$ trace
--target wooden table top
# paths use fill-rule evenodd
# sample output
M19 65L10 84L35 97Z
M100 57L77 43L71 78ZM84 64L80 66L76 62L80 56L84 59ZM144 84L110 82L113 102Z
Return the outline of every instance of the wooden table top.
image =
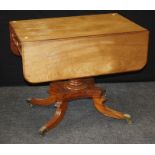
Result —
M139 70L143 68L147 62L149 31L132 22L126 18L118 14L102 14L100 15L94 15L80 16L57 18L39 19L16 21L10 22L10 32L11 48L14 53L18 53L22 56L23 70L24 76L26 80L32 83L37 83L60 80L94 76L100 75L104 75L127 72Z
M120 33L131 32L141 31L145 30L144 28L138 25L124 17L116 13L111 14L90 15L80 16L67 17L59 18L54 18L38 19L26 20L14 21L10 22L11 28L12 26L18 38L21 42L26 42L44 40L62 39L67 38L81 37L90 36L103 35Z

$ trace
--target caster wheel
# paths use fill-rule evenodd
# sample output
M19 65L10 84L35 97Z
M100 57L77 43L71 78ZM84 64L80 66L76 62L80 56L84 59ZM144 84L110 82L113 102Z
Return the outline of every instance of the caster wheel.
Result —
M55 108L58 108L60 106L61 102L56 102L54 105Z
M56 104L54 104L54 108L58 108L58 105Z
M25 101L27 101L27 103L31 103L31 100L33 99L29 98Z
M26 100L30 107L33 107L33 104L31 102L32 99L30 98Z
M42 136L44 136L47 131L47 130L46 126L42 126L39 130L39 134Z
M125 117L128 123L128 124L132 124L132 119L131 115L127 114L124 114Z

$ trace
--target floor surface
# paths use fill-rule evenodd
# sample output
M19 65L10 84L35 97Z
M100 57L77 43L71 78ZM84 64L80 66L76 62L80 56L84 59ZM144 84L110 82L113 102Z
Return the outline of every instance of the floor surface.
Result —
M137 83L109 83L97 84L101 87L107 89L107 95L110 100L106 104L114 108L123 112L131 114L133 118L133 124L129 125L126 121L122 120L118 120L106 117L97 112L93 105L91 100L87 99L73 101L69 103L69 107L67 112L63 120L57 127L52 130L46 135L42 137L38 134L38 130L45 122L51 118L54 113L55 108L53 106L47 107L42 107L36 106L31 109L25 100L30 97L47 97L47 92L48 86L39 86L1 87L0 90L0 143L15 144L26 144L41 143L62 144L66 143L71 144L87 143L100 144L98 143L105 144L105 143L112 144L116 143L119 144L131 143L129 144L138 143L155 143L155 82L139 82Z

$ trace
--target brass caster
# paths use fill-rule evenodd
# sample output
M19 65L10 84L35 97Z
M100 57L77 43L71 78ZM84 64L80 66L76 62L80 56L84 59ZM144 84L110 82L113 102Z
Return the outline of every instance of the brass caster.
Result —
M27 103L31 103L31 100L33 99L29 98L25 101L27 101Z
M56 102L54 105L55 109L56 108L60 107L61 102Z
M33 104L31 102L32 99L30 98L26 100L30 107L33 107Z
M47 130L46 126L42 126L39 130L39 134L42 136L44 136L47 131Z
M132 119L131 115L127 114L124 114L125 119L127 120L128 124L132 124Z
M54 104L54 108L57 108L58 107L57 104Z

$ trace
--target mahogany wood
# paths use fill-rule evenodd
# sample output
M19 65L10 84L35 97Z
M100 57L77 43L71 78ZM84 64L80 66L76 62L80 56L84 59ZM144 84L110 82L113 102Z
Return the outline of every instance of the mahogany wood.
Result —
M18 55L20 54L22 58L24 76L27 81L33 83L49 82L53 81L95 76L134 71L142 69L145 65L147 60L148 38L149 31L118 14L102 14L100 15L93 15L59 18L39 19L16 21L10 22L10 33L11 47L13 52Z
M148 52L149 31L118 14L113 14L93 15L72 17L29 20L15 21L10 22L10 42L13 53L22 57L24 77L29 82L36 83L56 81L51 83L49 90L49 97L45 99L38 99L34 98L27 100L33 105L48 106L52 104L56 106L56 111L53 117L44 125L43 125L39 131L42 134L53 128L62 120L67 109L68 103L69 101L81 98L91 98L95 107L100 113L106 116L118 119L125 119L129 122L131 122L131 116L112 109L105 105L106 100L105 91L95 86L93 78L85 78L95 76L141 70L146 65ZM65 81L57 81L59 80L67 80Z
M112 109L106 106L105 103L107 100L105 96L105 90L101 90L101 89L95 86L93 78L88 78L84 79L77 79L66 81L64 81L52 82L49 89L49 97L45 99L35 99L33 98L28 100L32 105L36 105L47 106L54 104L55 104L56 108L56 111L54 115L46 124L41 127L39 131L42 135L46 133L48 131L53 128L62 120L67 109L68 103L69 101L82 98L89 98L93 100L93 103L97 110L104 115L110 117L118 119L122 119L131 120L131 116L118 111Z

